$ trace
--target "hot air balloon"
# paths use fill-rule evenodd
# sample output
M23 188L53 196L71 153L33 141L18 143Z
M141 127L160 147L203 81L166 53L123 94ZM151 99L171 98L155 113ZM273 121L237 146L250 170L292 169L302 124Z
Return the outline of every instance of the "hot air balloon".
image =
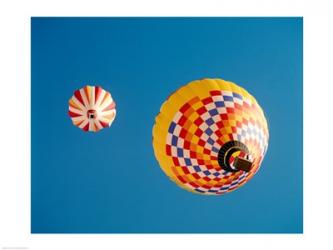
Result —
M87 86L75 91L73 96L69 99L69 109L68 113L71 118L74 125L80 128L85 131L91 131L96 132L106 127L110 127L115 118L116 114L115 103L110 93L106 91L102 88L98 86L91 86L87 85Z
M220 195L234 190L243 185L253 177L259 169L267 150L269 134L267 122L263 111L255 99L246 90L231 82L218 79L204 79L191 82L174 92L163 104L155 120L153 131L153 147L155 156L165 174L179 186L194 193L208 195Z

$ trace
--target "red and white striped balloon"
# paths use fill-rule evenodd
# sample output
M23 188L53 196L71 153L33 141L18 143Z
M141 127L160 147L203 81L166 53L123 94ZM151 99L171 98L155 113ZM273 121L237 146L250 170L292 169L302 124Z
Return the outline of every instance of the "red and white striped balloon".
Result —
M68 113L71 118L74 125L80 128L85 131L91 131L96 132L106 127L110 127L115 118L116 114L115 103L110 93L102 88L98 86L91 86L87 85L87 86L75 91L73 96L69 99L69 111Z

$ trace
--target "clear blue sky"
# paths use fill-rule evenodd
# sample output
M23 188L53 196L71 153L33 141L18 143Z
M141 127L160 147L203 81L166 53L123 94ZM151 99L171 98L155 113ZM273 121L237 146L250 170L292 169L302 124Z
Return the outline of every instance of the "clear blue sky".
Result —
M33 233L235 233L299 233L303 231L302 149L303 145L302 104L302 50L302 18L78 18L32 18L32 229ZM170 181L161 170L153 154L152 141L152 125L161 105L170 93L190 81L203 78L220 78L238 83L256 97L269 119L270 139L268 151L260 170L254 178L241 188L222 196L201 196L183 190ZM74 91L87 84L99 84L111 92L117 104L117 116L112 126L97 133L86 133L73 126L67 114L68 102Z

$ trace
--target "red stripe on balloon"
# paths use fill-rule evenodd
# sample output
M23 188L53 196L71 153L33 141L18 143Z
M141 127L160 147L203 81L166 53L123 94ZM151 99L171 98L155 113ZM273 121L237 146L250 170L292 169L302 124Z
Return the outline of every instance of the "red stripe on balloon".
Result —
M76 90L74 93L74 95L79 102L83 105L84 105L84 104L81 94L79 90Z
M82 116L82 114L78 114L70 111L68 111L69 116L72 117L77 117Z
M88 131L89 129L89 123L88 123L82 128L84 131Z
M98 86L96 87L95 88L95 105L102 92L102 88Z
M213 96L220 96L222 94L221 91L215 90L211 91L210 90L210 94Z
M103 127L108 127L110 125L108 123L101 121L100 122Z

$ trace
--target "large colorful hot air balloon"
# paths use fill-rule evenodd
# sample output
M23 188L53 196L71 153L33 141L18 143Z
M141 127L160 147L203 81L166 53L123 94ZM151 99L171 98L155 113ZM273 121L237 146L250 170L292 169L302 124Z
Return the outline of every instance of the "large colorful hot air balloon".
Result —
M191 82L176 91L163 104L155 120L155 124L153 128L153 146L155 155L161 167L168 177L181 187L191 192L208 195L219 195L236 189L244 184L254 176L259 169L267 150L269 134L266 119L262 110L255 99L246 90L231 82L218 79L206 79Z
M89 85L75 91L73 96L69 99L69 111L68 113L71 118L74 125L80 128L85 131L91 131L96 132L106 127L110 127L116 115L115 103L110 93L98 86L89 86Z

